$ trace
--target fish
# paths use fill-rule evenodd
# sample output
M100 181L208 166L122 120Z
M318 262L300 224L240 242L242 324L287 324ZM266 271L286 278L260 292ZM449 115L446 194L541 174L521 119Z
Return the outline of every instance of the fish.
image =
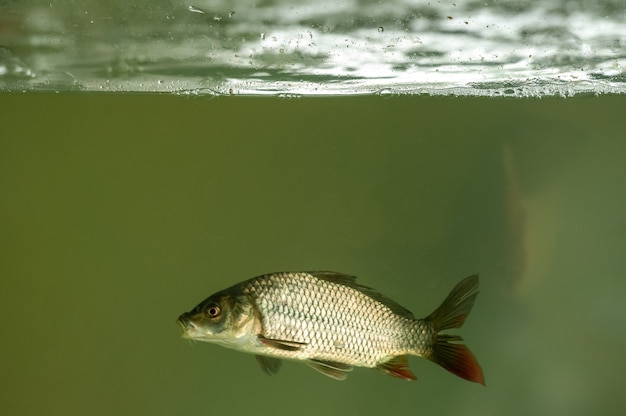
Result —
M465 380L485 385L483 372L476 358L458 335L447 334L441 331L462 326L470 312L478 293L479 275L468 276L457 284L437 309L425 318L416 320L411 312L374 289L357 283L355 276L331 271L308 271L304 272L281 272L266 274L244 281L210 296L190 311L182 314L177 320L184 338L212 343L228 348L255 355L263 371L269 374L277 374L284 359L301 361L325 375L337 380L344 380L354 367L375 368L398 379L417 380L408 366L408 355L426 358Z

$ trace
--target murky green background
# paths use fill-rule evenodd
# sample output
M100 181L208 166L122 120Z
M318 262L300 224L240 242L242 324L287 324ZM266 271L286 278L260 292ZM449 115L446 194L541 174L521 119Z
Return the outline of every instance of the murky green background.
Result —
M189 98L149 95L2 94L0 100L0 308L3 335L0 347L0 406L6 415L207 415L211 414L302 415L343 414L447 415L616 414L624 408L623 389L626 308L623 300L626 287L626 126L624 97L579 97L574 99L504 100L411 97L384 99L380 97L284 100L252 98ZM432 311L461 277L480 272L482 290L470 319L461 332L485 369L487 388L463 381L425 360L411 358L411 367L420 380L409 384L372 370L358 369L344 382L333 381L299 364L287 363L274 378L261 372L252 356L182 339L174 319L210 294L240 280L269 271L327 269L356 274L363 283L377 288L422 317Z

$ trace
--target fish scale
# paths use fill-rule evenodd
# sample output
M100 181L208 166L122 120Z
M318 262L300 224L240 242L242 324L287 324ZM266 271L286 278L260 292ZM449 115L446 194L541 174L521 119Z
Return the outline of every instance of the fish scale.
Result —
M243 287L243 293L257 299L262 318L263 334L268 339L287 339L307 345L298 351L284 351L284 357L300 359L311 358L338 360L357 366L375 367L385 357L406 353L424 342L420 339L411 339L405 336L406 328L415 324L393 313L388 307L356 290L339 284L317 279L306 273L280 273L265 276L252 281ZM303 294L312 293L311 297L303 297L301 303L296 296L289 296L285 294ZM329 316L337 316L334 322L327 321ZM280 304L272 303L273 299L280 299ZM421 337L432 336L430 331ZM342 348L338 348L337 344L342 344Z
M356 283L356 278L342 273L321 271L317 272L282 272L263 275L242 282L211 296L177 319L186 338L217 343L226 347L254 354L264 370L272 375L278 371L282 359L303 361L317 370L333 378L342 380L353 367L375 367L395 377L411 380L416 378L408 368L408 355L424 356L464 379L484 384L484 376L476 359L467 347L457 342L461 337L440 332L445 329L461 327L472 307L478 291L478 275L471 276L461 281L436 310L424 319L415 319L411 312L373 289Z

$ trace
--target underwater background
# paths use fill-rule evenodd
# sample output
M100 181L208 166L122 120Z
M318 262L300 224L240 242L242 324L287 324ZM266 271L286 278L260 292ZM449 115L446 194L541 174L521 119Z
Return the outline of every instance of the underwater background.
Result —
M614 414L625 408L622 387L625 348L626 194L624 97L611 96L519 100L513 99L411 97L363 97L286 99L181 97L158 95L0 94L0 312L4 322L0 359L0 402L5 415L252 414L451 414ZM356 369L345 382L331 380L298 363L287 362L276 376L264 375L251 355L182 339L176 318L212 293L244 279L274 270L335 270L356 275L361 283L374 287L421 317L428 315L462 277L480 272L481 292L461 334L482 365L487 387L465 382L428 361L412 357L409 364L419 380L408 383L369 369Z

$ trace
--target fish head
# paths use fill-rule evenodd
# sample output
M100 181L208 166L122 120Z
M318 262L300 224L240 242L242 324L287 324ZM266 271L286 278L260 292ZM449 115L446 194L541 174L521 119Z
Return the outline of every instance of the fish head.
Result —
M256 321L251 302L246 296L223 291L211 296L199 304L189 312L183 313L176 322L181 326L184 338L207 342L217 343L227 347L236 348L240 345L248 342L254 330Z

